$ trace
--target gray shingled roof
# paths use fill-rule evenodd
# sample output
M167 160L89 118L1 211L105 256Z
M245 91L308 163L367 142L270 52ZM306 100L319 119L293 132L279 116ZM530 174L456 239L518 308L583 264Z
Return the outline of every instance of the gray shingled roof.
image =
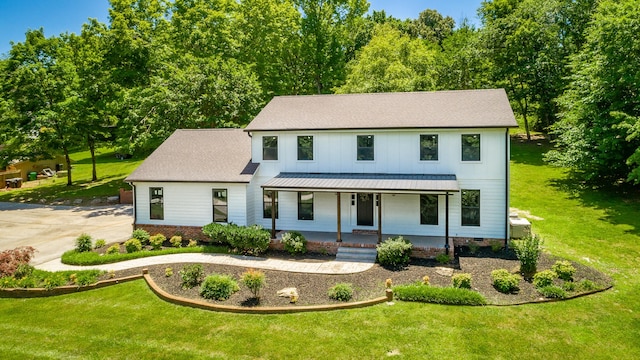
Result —
M251 141L249 136L240 129L202 129L200 130L177 130L164 142L131 174L124 180L129 182L144 181L175 182L249 182L256 170L259 164L251 162Z
M418 192L456 192L460 190L455 175L445 174L373 174L351 173L292 173L282 172L261 186L266 189L298 190L331 191L347 190L352 191L368 191L375 192L379 191L400 193L405 192L413 193Z
M427 92L353 94L335 95L285 96L274 97L245 129L244 131L347 129L418 128L447 128L518 127L504 89L488 89L486 90L470 90Z

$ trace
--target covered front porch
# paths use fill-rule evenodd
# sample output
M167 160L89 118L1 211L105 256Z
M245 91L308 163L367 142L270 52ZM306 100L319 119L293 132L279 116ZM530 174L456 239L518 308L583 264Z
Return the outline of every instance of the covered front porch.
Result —
M343 246L362 247L375 247L378 243L378 234L364 234L342 233L341 237ZM415 247L424 248L445 248L445 236L429 236L403 235L402 236L410 241ZM337 236L337 232L298 231L304 236L307 241L320 242L331 242L336 241ZM280 240L283 234L287 232L286 230L276 232L275 239ZM382 239L399 236L399 234L382 234Z

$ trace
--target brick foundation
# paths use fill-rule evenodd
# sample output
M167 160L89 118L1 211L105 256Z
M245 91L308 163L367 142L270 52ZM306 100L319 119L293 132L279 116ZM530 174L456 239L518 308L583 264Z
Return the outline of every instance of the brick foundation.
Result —
M154 235L160 233L164 235L168 239L175 235L179 235L183 237L183 239L191 239L203 241L208 241L210 240L207 236L203 234L202 227L186 226L163 225L141 224L134 224L134 229L142 229L146 230L149 234Z
M482 247L490 247L492 243L496 241L503 245L504 245L504 239L494 238L481 238L477 240L476 238L464 237L457 237L453 238L453 242L454 246L467 246L471 242L472 242Z

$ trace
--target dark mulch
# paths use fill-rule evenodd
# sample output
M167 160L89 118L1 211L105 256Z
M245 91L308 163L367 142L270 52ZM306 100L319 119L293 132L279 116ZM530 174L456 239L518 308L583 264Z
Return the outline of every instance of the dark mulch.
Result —
M329 275L294 273L268 270L262 270L266 276L266 284L261 291L259 306L296 306L330 304L340 303L330 299L327 294L329 288L338 283L351 283L354 290L354 301L366 300L384 296L385 280L391 278L394 285L411 283L422 280L425 275L429 276L430 284L434 286L450 286L452 277L442 274L442 267L452 269L454 273L469 273L472 277L472 287L486 297L490 304L513 304L538 301L543 298L528 281L521 281L519 293L513 294L502 294L493 288L490 274L492 270L503 268L512 271L517 271L519 263L512 253L494 253L489 249L481 249L477 254L469 254L467 249L456 249L456 261L452 264L442 265L433 260L413 259L410 265L403 269L388 269L376 264L370 270L360 273L345 275ZM226 301L205 300L199 294L199 288L182 289L179 271L188 264L177 263L149 267L149 273L157 284L167 292L177 296L220 304L238 306L254 306L258 305L251 292L245 287L240 285L241 290L234 294ZM592 268L573 263L577 270L574 281L589 279L604 288L612 284L610 278ZM216 273L232 275L238 281L246 268L209 264L203 264L205 275ZM265 256L301 261L327 261L334 260L332 256L317 254L307 254L303 257L293 257L283 252L270 252ZM300 296L297 305L290 304L289 299L277 296L277 291L289 287L296 287ZM539 262L538 270L549 269L558 258L544 253ZM140 273L141 269L132 269L125 272L118 272L117 276ZM165 269L172 267L173 275L169 277L165 276Z

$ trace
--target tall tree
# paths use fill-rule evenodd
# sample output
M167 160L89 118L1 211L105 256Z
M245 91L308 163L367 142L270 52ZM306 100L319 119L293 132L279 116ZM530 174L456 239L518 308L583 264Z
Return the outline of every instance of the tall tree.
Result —
M444 40L452 34L455 26L455 21L450 16L443 17L437 10L427 9L419 13L418 18L413 21L413 31L417 37L421 38L428 41L437 43L441 47Z

